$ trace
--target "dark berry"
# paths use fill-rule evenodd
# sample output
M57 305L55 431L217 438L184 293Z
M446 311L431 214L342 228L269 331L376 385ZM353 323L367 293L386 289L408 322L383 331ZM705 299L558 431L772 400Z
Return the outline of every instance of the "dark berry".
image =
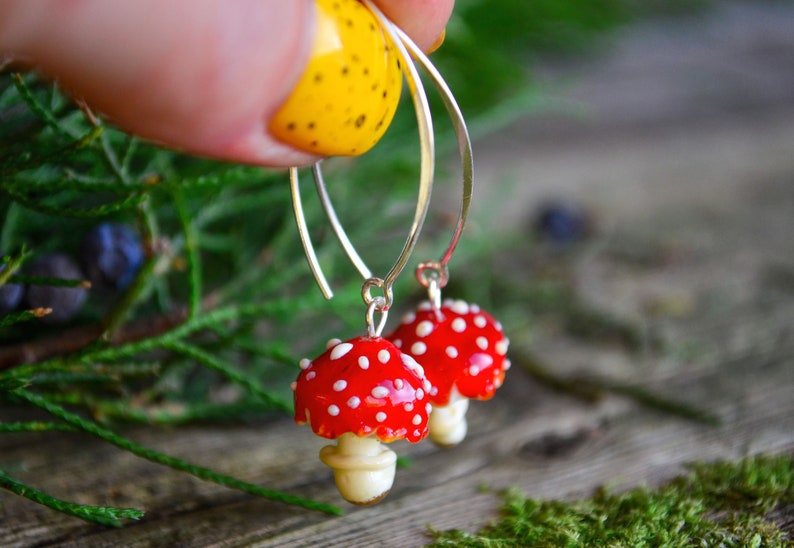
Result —
M68 321L79 311L87 297L87 290L83 287L65 287L30 284L27 289L26 298L28 306L32 308L51 308L52 312L44 317L46 321L55 323ZM28 275L37 277L56 278L68 280L79 280L83 278L83 274L74 260L67 255L55 253L41 256L33 262L27 270Z
M133 281L144 260L144 253L140 238L132 228L125 224L108 222L97 225L84 236L80 248L80 256L88 278L95 284L116 289L124 289Z
M562 244L569 244L586 238L590 230L590 221L587 212L581 208L571 204L562 202L548 202L540 207L537 212L534 224L534 228L537 235L553 243Z
M0 314L9 312L15 309L21 300L23 295L23 286L16 284L5 284L0 286ZM5 269L5 265L0 265L0 273Z

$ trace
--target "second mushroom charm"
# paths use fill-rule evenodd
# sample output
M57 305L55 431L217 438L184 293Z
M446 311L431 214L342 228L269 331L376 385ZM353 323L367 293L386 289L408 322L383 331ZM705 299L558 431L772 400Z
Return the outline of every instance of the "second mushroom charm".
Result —
M419 364L387 340L377 336L364 336L342 342L332 338L326 351L314 360L301 360L301 374L293 386L295 394L295 421L300 424L307 422L318 436L337 440L338 445L325 446L320 453L321 460L334 470L335 481L342 496L351 503L365 505L376 503L388 494L392 486L396 467L396 454L380 443L403 439L416 443L427 436L430 407L428 396L432 388Z
M424 301L417 310L404 318L403 322L388 338L403 351L425 362L427 379L434 385L429 398L433 406L429 424L430 438L439 446L455 446L465 438L467 431L466 413L470 399L486 400L491 398L502 383L510 362L506 357L509 342L503 333L501 325L492 317L477 306L461 300L449 300L435 307L431 301Z

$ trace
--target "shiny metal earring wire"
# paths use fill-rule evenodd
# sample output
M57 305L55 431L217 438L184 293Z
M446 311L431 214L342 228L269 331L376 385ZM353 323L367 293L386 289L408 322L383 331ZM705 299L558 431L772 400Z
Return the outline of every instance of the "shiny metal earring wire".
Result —
M434 145L432 129L432 119L423 86L411 57L421 66L436 87L452 123L456 136L461 159L463 195L457 224L448 248L439 260L423 262L417 268L416 275L419 282L432 294L439 295L435 300L440 300L440 290L448 281L448 265L464 227L470 205L473 185L473 158L470 137L460 109L451 91L442 76L423 52L404 32L395 26L370 2L365 2L397 45L401 60L406 68L406 76L415 106L419 128L422 164L417 208L407 241L396 263L383 279L373 278L371 272L354 248L338 218L327 190L319 161L312 168L316 189L329 222L339 242L353 265L365 280L362 295L368 305L373 300L369 293L371 287L380 287L384 291L386 310L391 306L392 284L404 268L417 241L429 204L433 180ZM327 299L332 297L332 291L321 270L309 236L300 200L297 169L293 167L290 171L294 209L306 255L317 282Z
M338 240L355 267L365 280L362 289L362 296L367 306L367 323L371 334L380 335L387 312L393 303L393 284L405 267L418 240L430 203L434 174L435 150L432 117L426 95L418 70L411 59L411 55L421 54L420 62L425 69L432 67L431 76L438 87L438 81L446 88L440 76L417 46L368 0L363 0L396 45L398 57L404 69L404 74L413 100L419 134L421 163L419 188L415 213L406 241L394 265L383 278L374 277L349 240L336 214L326 188L319 161L312 168L316 189L329 222ZM326 299L332 298L333 292L322 271L310 237L300 196L298 168L294 167L289 170L294 213L301 241L312 272ZM373 327L373 318L375 311L385 315L377 327ZM373 287L382 290L381 296L372 297ZM458 125L465 126L458 110Z

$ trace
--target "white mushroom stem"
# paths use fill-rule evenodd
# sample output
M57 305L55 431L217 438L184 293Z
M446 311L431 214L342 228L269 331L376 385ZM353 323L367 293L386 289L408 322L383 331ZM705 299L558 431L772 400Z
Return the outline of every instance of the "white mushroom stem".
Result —
M345 433L337 439L337 445L327 445L320 450L320 460L333 469L337 487L341 495L349 502L359 505L367 505L376 503L388 494L392 486L396 468L396 454L384 446L374 436L360 437L350 433Z
M447 406L433 406L431 414L429 418L429 435L433 442L442 447L448 447L457 445L464 439L467 433L467 427L466 414L469 404L469 399L460 395L454 388Z

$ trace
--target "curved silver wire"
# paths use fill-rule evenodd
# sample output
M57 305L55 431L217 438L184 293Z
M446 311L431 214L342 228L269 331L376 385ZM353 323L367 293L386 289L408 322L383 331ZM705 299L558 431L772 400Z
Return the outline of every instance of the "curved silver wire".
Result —
M430 268L437 269L440 275L438 282L438 289L443 288L448 280L448 265L464 228L471 202L473 190L473 156L470 136L461 111L451 91L440 73L425 54L401 29L397 28L397 32L401 40L414 58L428 75L437 89L447 111L456 135L462 167L462 184L463 188L461 206L455 230L450 243L440 260L421 263L417 269L417 279L424 287L429 287L429 280L425 277L423 272Z
M329 301L333 296L333 292L323 273L321 268L309 234L309 230L307 225L300 194L298 167L292 167L289 169L290 181L290 186L293 206L293 210L301 242L304 249L304 253L313 275L325 298Z
M392 286L405 267L418 240L429 206L434 175L435 147L431 112L419 74L399 34L399 29L375 6L368 0L363 0L394 43L402 66L415 109L419 134L421 163L420 168L420 181L415 214L405 243L394 265L383 279L372 277L371 272L355 250L339 221L327 192L319 162L315 163L312 170L321 203L336 236L354 266L365 279L361 294L368 305L375 299L370 293L372 287L382 288L384 295L379 311L386 312L392 304ZM330 299L334 295L322 271L310 238L300 197L298 169L294 167L290 169L291 191L294 211L302 244L312 272L326 299ZM410 40L411 47L416 48Z
M458 220L449 245L439 260L422 262L417 266L416 275L418 282L428 289L434 302L440 302L440 291L448 282L448 264L453 254L465 225L469 210L473 191L473 157L471 141L462 113L451 91L443 77L424 53L402 30L391 25L398 37L398 43L402 44L426 72L437 89L450 118L457 139L462 168L462 197ZM355 267L365 279L371 278L371 272L356 251L342 227L329 196L319 164L315 164L313 171L318 194L320 195L324 210L337 238ZM364 302L369 302L367 295ZM403 269L403 264L397 272Z

